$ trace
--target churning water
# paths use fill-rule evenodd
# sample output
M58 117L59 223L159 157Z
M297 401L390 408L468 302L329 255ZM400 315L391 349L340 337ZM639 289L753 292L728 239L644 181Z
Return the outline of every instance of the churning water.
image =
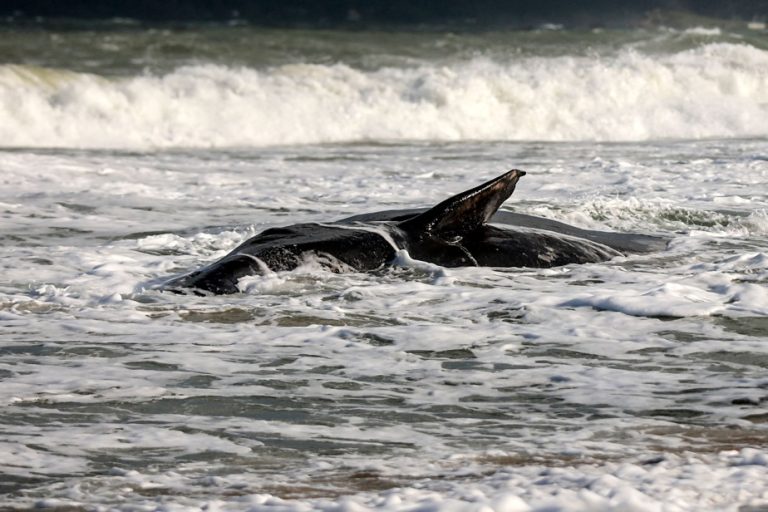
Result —
M66 31L4 29L0 44L9 59L0 68L0 499L4 506L99 510L736 510L768 504L768 140L768 39L761 33L721 30L543 31L473 34L284 31L210 26L178 31L117 25ZM594 264L548 269L442 268L405 258L378 272L334 274L314 265L247 279L242 294L214 297L175 295L155 290L157 283L220 257L240 242L267 227L333 219L369 211L430 205L514 167L528 171L505 208L592 228L670 236L667 250Z

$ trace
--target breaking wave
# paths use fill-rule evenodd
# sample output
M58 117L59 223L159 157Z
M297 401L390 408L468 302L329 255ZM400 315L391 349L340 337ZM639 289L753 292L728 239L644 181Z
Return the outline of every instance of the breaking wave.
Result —
M746 45L716 43L669 55L646 55L628 49L610 57L523 57L503 62L480 57L446 65L431 64L363 70L344 65L291 64L265 69L236 68L205 64L183 67L161 76L143 75L124 78L105 78L96 75L18 65L0 65L0 146L114 148L227 147L340 142L417 140L440 141L475 140L606 141L748 137L768 135L768 52Z

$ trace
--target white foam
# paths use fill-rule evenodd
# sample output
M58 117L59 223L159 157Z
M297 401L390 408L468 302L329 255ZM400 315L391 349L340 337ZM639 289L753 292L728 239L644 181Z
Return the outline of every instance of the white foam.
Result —
M21 482L10 506L111 507L116 509L221 510L483 510L709 510L764 504L766 493L763 409L766 388L764 322L768 314L764 140L621 144L449 144L316 146L233 152L183 151L148 153L6 151L0 160L3 231L0 300L4 357L0 362L5 419L0 432L0 471L8 478L36 478L40 484ZM142 290L142 283L198 268L231 250L245 238L268 227L332 219L367 211L432 204L485 178L514 157L532 170L508 205L524 213L544 213L585 227L663 233L674 239L671 249L594 264L548 269L443 268L399 252L394 270L334 274L312 260L295 271L245 279L246 294L201 297ZM396 485L382 492L359 492L368 474L373 485ZM744 197L721 210L717 197Z
M612 292L606 294L596 293L591 293L582 297L571 299L562 303L562 307L581 307L586 306L601 310L616 311L636 316L682 317L714 314L722 309L720 305L720 296L693 286L675 283L667 283L649 290Z
M612 512L679 512L709 510L733 511L765 508L768 476L768 453L754 449L721 451L713 455L669 454L657 459L570 465L551 467L529 464L500 469L492 475L478 478L462 476L459 472L442 481L426 481L377 492L364 492L333 498L305 498L285 499L265 492L253 493L244 492L249 482L240 474L224 474L203 479L192 479L182 472L170 471L158 474L142 470L114 470L108 478L92 478L92 485L72 486L66 498L40 500L34 503L39 508L81 506L96 498L95 489L106 488L114 492L129 492L133 490L193 489L197 492L178 493L171 502L164 503L162 509L183 512L197 510L263 511L268 512L342 511L359 512L375 510L389 512L415 510L457 512L485 511L512 512L544 511L571 512L599 511ZM129 504L115 506L115 510L156 510L158 503L143 493L135 493ZM217 496L200 499L197 495L202 489Z
M394 266L415 270L427 274L430 283L439 286L449 286L453 284L456 279L448 269L439 265L434 264L430 262L416 259L410 256L409 252L403 249L396 251L395 257L390 264Z
M762 71L768 64L768 51L745 45L715 43L669 55L644 55L627 49L612 57L525 57L505 61L477 58L448 64L364 71L341 64L327 65L293 64L267 69L230 68L205 64L180 68L165 75L107 79L92 75L13 65L0 66L0 143L4 146L102 147L116 148L265 146L272 145L377 140L646 140L651 139L761 136L768 132L768 78Z
M686 29L683 32L684 34L702 36L709 36L713 37L722 35L722 30L718 27L705 27L699 26Z

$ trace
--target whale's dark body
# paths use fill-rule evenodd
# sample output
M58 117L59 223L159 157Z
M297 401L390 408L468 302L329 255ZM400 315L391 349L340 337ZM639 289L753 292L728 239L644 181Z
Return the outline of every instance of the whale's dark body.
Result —
M249 239L223 258L201 269L174 279L164 285L169 289L187 288L198 292L220 294L239 292L238 280L245 276L274 271L294 269L311 254L324 259L336 267L362 271L374 270L392 261L398 249L406 249L412 257L447 267L472 266L511 267L551 267L574 263L586 263L604 261L626 253L658 250L665 245L665 240L658 237L584 230L547 219L497 210L512 193L523 171L513 170L479 186L447 199L431 209L395 210L360 215L329 223L309 223L269 229ZM490 221L503 226L488 225Z

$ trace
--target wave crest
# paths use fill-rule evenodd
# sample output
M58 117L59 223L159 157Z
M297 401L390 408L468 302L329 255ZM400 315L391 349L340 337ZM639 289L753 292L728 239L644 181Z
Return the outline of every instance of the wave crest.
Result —
M622 141L672 138L749 137L768 134L768 52L746 45L720 43L659 57L626 50L613 57L525 57L503 62L479 58L450 64L362 71L342 64L328 65L293 64L263 70L224 67L208 64L180 68L165 75L107 79L93 75L14 65L0 67L0 145L7 146L90 147L98 148L171 147L226 147L382 140L465 140Z

